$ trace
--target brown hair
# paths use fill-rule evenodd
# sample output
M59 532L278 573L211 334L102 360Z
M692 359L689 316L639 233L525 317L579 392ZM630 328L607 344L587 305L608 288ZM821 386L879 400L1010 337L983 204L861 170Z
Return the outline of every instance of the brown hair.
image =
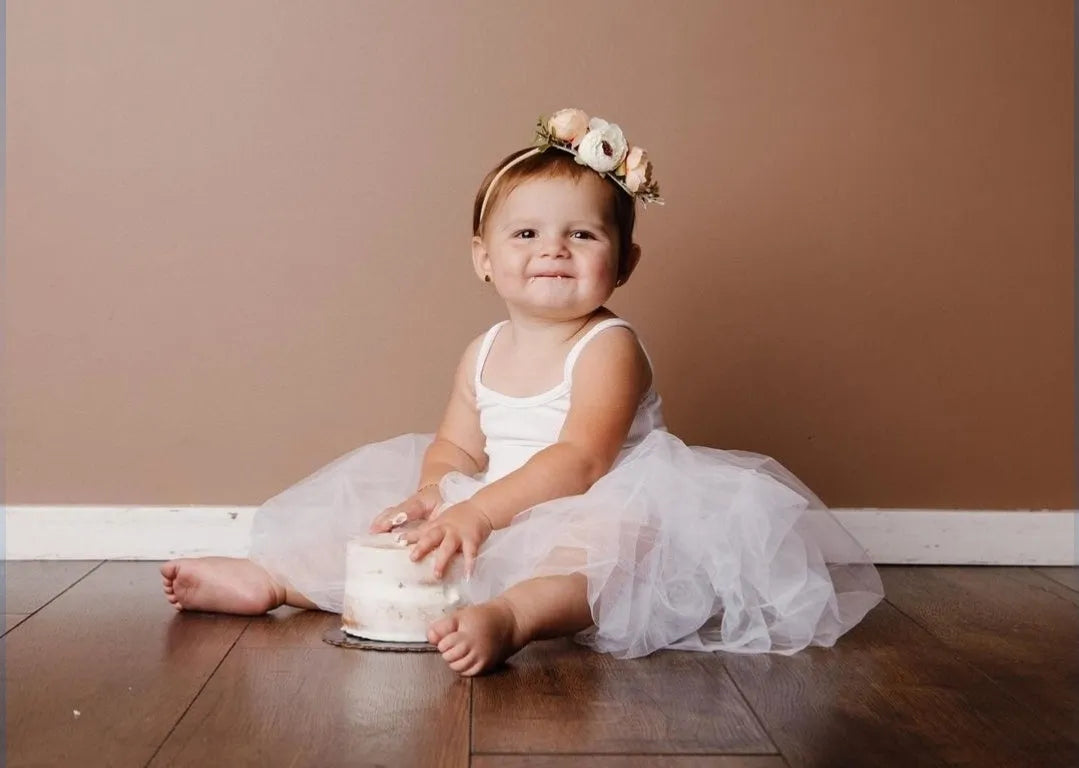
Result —
M523 181L532 178L567 178L578 180L586 174L596 172L584 165L579 164L572 155L557 149L549 149L523 160L507 170L492 193L484 212L484 221L479 220L484 197L493 179L502 168L515 159L534 148L526 148L514 152L506 157L485 177L475 198L473 213L473 235L481 236L483 226L498 203ZM630 252L635 222L635 200L610 179L602 176L610 193L611 213L618 230L618 251L619 277L625 278L626 261Z

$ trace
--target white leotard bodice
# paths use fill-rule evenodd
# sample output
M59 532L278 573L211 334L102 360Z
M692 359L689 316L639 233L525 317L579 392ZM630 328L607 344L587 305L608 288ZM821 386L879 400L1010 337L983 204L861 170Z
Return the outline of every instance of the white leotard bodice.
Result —
M488 330L479 349L475 369L475 389L481 428L486 438L486 451L490 461L482 479L489 482L499 479L525 464L537 452L557 442L570 407L573 368L583 348L597 335L608 328L618 326L632 327L622 318L609 318L598 323L576 342L565 359L563 381L543 393L524 397L509 396L486 387L482 382L482 370L498 331L509 321L502 321ZM666 429L662 413L662 401L653 385L642 398L619 458L636 445L653 429ZM642 345L642 349L651 366L651 361Z

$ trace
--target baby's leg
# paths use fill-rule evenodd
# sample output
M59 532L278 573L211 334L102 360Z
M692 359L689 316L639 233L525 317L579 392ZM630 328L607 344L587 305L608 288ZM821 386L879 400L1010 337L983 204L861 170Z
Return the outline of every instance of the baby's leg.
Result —
M304 596L281 585L262 567L247 558L205 557L171 560L161 566L164 594L177 610L189 610L250 615L259 615L285 604L310 609L318 608Z
M581 574L535 577L515 585L493 600L478 605L465 607L446 618L432 624L428 632L428 640L436 645L451 668L462 675L471 676L493 668L531 641L574 634L591 626L593 622L587 595L587 579Z

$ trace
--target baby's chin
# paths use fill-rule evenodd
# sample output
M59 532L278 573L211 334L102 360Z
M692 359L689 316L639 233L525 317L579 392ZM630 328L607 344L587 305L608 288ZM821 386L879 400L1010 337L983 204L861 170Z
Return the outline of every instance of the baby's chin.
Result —
M568 321L586 316L602 306L607 297L598 298L564 297L552 296L544 297L529 296L507 301L507 305L514 307L518 311L532 317L553 321Z

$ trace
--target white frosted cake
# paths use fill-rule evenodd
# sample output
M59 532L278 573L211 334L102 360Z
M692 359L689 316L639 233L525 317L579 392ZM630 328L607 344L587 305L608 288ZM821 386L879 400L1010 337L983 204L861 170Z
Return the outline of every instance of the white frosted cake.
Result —
M433 577L434 553L417 563L410 561L410 546L397 540L399 531L354 537L346 544L346 574L342 629L347 634L378 641L399 642L426 642L428 625L456 609L461 602L459 580L461 571L460 554L454 560L441 581Z

